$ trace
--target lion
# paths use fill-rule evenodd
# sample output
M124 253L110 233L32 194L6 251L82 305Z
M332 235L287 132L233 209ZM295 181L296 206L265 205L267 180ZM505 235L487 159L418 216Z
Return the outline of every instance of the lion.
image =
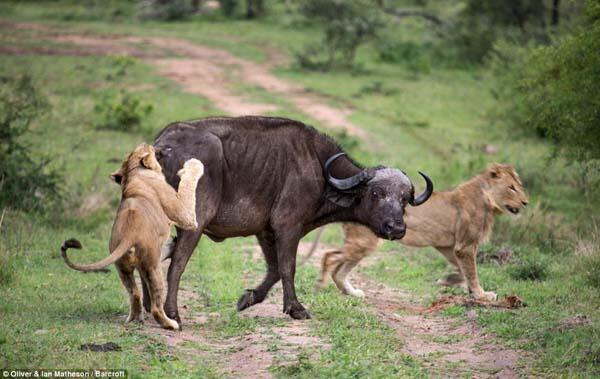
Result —
M142 143L134 149L125 160L119 170L111 175L112 179L121 186L122 197L112 229L109 247L110 256L94 264L83 265L72 263L67 256L67 248L81 248L80 242L74 239L65 241L61 248L61 254L66 264L73 269L84 272L103 271L107 265L115 263L121 280L129 295L130 303L130 312L126 322L142 321L142 309L140 293L134 278L134 269L138 270L144 284L148 289L151 306L151 313L156 321L165 329L179 330L179 324L174 320L168 318L163 310L164 300L163 278L160 265L161 247L169 240L171 225L175 224L181 228L193 230L198 227L196 216L196 189L198 181L204 174L204 165L197 159L189 159L178 173L180 180L177 192L167 183L155 155L154 147Z
M453 285L465 287L474 298L481 300L497 300L497 293L484 291L480 284L476 267L476 256L479 245L487 240L492 232L495 216L506 213L515 215L528 205L528 198L518 174L512 166L507 164L491 163L486 170L452 190L435 192L427 202L420 206L407 208L405 219L407 227L406 235L399 242L407 246L420 247L433 246L455 267L457 272L437 282L442 285ZM376 250L379 240L368 228L357 224L345 223L343 227L345 237L343 249L326 252L322 259L321 271L316 288L323 288L329 273L340 292L357 297L364 297L364 292L353 287L348 278L350 271L365 257L371 254Z

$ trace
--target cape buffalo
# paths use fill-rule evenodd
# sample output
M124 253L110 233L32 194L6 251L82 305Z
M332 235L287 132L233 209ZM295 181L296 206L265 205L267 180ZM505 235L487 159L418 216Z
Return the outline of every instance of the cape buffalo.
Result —
M246 290L237 302L237 309L241 310L263 301L271 287L281 278L283 286L283 311L295 319L306 319L311 317L296 297L294 281L297 248L301 238L310 231L322 225L334 222L354 222L368 226L377 236L388 239L401 239L406 232L403 217L405 204L419 205L426 201L434 190L431 180L421 173L427 184L426 190L415 199L413 185L404 172L387 167L363 168L351 160L332 139L297 121L281 118L247 116L234 118L216 117L169 124L155 139L156 154L168 182L177 189L179 178L176 174L186 160L197 158L205 164L205 173L198 184L196 210L199 227L196 231L177 230L177 239L168 273L168 290L165 308L167 316L180 322L177 304L177 295L180 278L190 257L202 234L218 242L230 237L256 235L267 263L267 273L262 283L252 290Z

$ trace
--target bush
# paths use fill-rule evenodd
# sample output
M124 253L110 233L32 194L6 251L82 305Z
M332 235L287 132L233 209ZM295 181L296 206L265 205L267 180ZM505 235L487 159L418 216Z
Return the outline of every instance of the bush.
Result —
M548 42L548 33L545 26L548 13L543 0L510 0L506 1L488 0L468 0L465 7L457 19L449 25L444 33L445 44L450 47L450 53L457 64L482 64L499 38L509 39L519 46L531 40Z
M239 4L239 0L219 0L220 7L222 11L225 16L230 17L234 15Z
M175 21L181 20L187 17L192 11L191 5L185 0L144 0L139 3L138 10L138 17L143 20Z
M389 63L401 63L410 71L414 73L428 73L431 68L431 55L428 51L430 47L429 45L421 45L411 41L403 41L390 38L381 38L376 45L376 49L380 60Z
M152 105L143 103L140 98L123 89L118 95L111 97L104 97L101 102L95 106L95 111L100 115L100 119L96 126L102 129L109 129L123 131L135 131L139 129L144 118L148 116L153 109Z
M60 199L60 175L55 171L48 170L49 159L34 159L29 148L23 141L24 136L29 132L30 125L33 120L48 109L48 104L37 92L33 86L29 76L22 76L17 78L0 77L0 207L7 207L29 211L40 211L44 209L54 201Z
M508 272L513 279L520 280L535 280L540 281L545 280L548 274L548 269L549 263L548 258L540 253L540 252L536 250L524 256L519 258L519 263L513 266L509 267Z
M327 70L335 68L353 68L357 49L362 44L376 36L378 30L382 25L379 10L373 3L367 0L304 0L300 7L301 12L307 19L320 21L325 27L325 35L322 42L318 45L310 45L296 55L296 60L300 67L308 69L314 69Z
M588 0L586 23L576 32L553 45L528 49L524 57L516 57L505 77L505 83L501 86L504 102L504 112L508 117L508 123L518 129L536 132L539 136L551 139L559 151L564 153L569 158L581 161L596 160L600 159L600 85L598 78L600 63L600 0Z

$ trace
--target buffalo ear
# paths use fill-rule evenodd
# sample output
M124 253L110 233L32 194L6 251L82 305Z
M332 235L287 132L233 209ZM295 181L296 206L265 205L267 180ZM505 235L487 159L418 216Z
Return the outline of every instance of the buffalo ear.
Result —
M119 170L115 172L111 174L110 174L109 178L115 182L116 183L120 185L122 181L123 175L121 171L122 170Z
M356 193L350 192L341 192L336 190L332 188L328 188L325 193L325 198L329 201L339 206L347 208L354 204L357 199Z

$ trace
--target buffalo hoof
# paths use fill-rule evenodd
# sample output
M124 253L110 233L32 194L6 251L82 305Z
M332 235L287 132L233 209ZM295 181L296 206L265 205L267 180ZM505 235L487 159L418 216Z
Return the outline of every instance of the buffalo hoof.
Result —
M175 320L179 325L179 330L181 330L182 322L180 317L177 311L167 311L165 308L165 313L168 318L172 320Z
M293 303L288 306L284 306L284 313L288 314L294 319L298 320L302 320L311 319L311 317L307 310L299 303Z
M237 311L241 311L263 301L259 299L255 291L251 289L247 289L242 295L239 299L237 303Z

